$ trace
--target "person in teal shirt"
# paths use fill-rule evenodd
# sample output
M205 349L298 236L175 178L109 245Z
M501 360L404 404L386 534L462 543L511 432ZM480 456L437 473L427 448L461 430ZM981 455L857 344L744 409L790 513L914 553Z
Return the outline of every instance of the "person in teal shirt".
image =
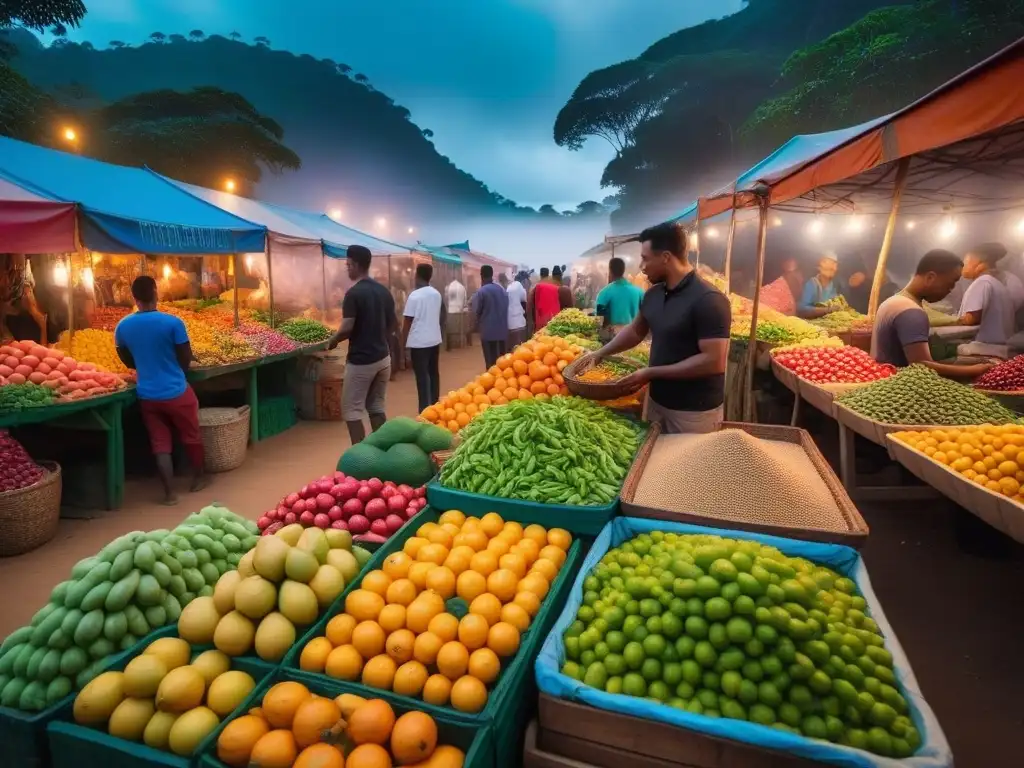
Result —
M805 283L797 308L798 316L805 319L813 319L821 317L835 311L835 307L826 307L818 306L844 294L844 289L836 277L838 269L838 260L834 253L827 253L819 259L817 274Z
M641 300L645 294L642 290L625 279L625 263L621 258L613 257L609 263L609 284L600 291L596 300L596 314L603 317L607 326L628 326L639 313Z

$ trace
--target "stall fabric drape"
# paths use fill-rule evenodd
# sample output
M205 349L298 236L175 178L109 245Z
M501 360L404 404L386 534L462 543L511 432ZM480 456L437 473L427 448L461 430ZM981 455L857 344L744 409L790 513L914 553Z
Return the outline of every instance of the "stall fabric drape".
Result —
M106 253L219 254L264 252L266 229L199 200L143 169L123 167L0 137L0 178L51 200L79 205L79 238L86 248Z
M31 192L15 184L0 179L0 253L16 253L33 254L70 252L75 250L75 204L55 201Z

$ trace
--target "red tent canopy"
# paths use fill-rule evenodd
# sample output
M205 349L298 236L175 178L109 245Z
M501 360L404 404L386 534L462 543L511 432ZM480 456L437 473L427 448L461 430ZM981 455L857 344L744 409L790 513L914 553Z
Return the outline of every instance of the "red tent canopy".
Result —
M0 253L17 253L30 254L71 252L75 250L75 207L74 203L58 202L40 196L4 179L0 179Z

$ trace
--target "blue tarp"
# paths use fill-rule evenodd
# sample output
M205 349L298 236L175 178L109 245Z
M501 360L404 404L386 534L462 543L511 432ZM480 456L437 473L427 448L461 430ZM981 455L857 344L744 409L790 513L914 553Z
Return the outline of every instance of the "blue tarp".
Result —
M375 255L384 255L403 252L409 253L415 249L409 246L398 244L375 237L339 223L325 214L303 211L268 203L261 203L279 215L312 232L318 233L325 244L325 254L335 258L344 258L347 247L353 245L364 245Z
M79 237L85 248L110 253L221 254L264 251L266 236L265 228L223 211L172 186L143 169L119 166L0 137L0 177L38 194L57 200L78 204L81 212Z
M563 611L543 644L534 666L538 687L542 693L611 711L670 724L715 737L739 741L824 763L851 768L953 768L953 758L949 745L934 714L924 699L909 663L873 592L862 558L855 550L841 545L801 541L735 530L728 530L648 519L617 517L605 526L588 553ZM870 615L879 626L892 657L894 670L910 709L911 716L921 736L922 744L913 757L895 760L837 744L808 738L750 722L732 719L707 717L650 700L609 693L587 685L560 672L565 658L563 634L575 618L583 598L583 583L609 549L642 533L656 530L681 534L717 535L729 538L752 540L774 547L790 557L801 557L826 566L852 579L866 602Z
M685 208L669 220L671 222L676 223L680 223L687 225L696 220L697 212L697 203L695 202Z

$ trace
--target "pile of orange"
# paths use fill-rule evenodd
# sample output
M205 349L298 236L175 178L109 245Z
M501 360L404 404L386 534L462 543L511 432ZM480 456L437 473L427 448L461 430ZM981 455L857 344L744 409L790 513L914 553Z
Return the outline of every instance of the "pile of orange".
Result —
M344 611L327 622L326 635L311 639L301 652L299 665L302 670L344 679L470 713L482 711L488 699L488 687L498 679L503 659L512 658L567 556L573 538L566 530L507 522L493 512L476 519L454 509L443 513L437 522L425 522L400 550L386 557L380 569L367 572L358 587L345 597Z
M394 765L421 768L430 760L432 768L461 768L465 754L455 746L439 745L437 724L429 714L413 710L397 717L389 703L379 699L367 700L351 694L341 694L335 699L319 696L299 682L287 680L276 684L267 691L258 707L228 723L217 739L217 758L232 768L255 766L268 768L390 768Z
M568 394L561 371L585 351L560 337L538 336L518 346L511 352L501 357L494 366L460 389L450 392L437 403L424 409L420 415L423 420L446 428L455 433L465 426L477 415L493 405L503 405L515 399L545 398Z

